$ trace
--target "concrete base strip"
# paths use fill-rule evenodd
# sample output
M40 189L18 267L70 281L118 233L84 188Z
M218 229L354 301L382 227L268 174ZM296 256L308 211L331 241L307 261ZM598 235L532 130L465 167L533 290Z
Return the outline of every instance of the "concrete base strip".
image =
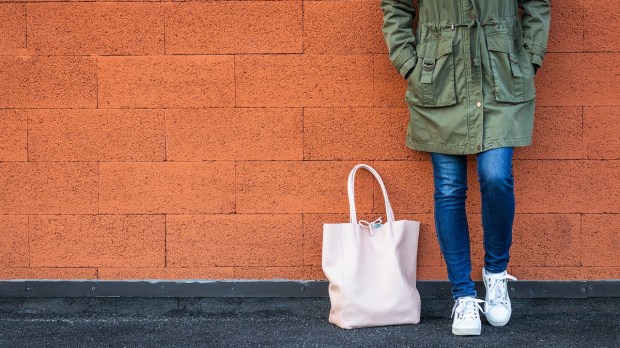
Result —
M328 281L306 281L272 280L268 281L250 280L217 281L213 280L179 281L127 281L29 280L12 280L8 281L0 281L0 297L328 297ZM620 280L600 280L596 281L517 281L508 283L511 298L579 298L602 297L620 297ZM417 281L417 288L423 298L449 298L451 286L448 281ZM483 282L475 282L479 294L484 294Z

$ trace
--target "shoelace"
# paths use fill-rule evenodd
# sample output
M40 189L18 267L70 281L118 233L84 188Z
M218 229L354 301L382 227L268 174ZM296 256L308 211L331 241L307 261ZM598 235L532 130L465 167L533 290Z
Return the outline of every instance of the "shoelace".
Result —
M453 317L455 313L461 318L476 318L477 316L476 311L480 310L482 313L486 313L480 305L480 303L484 303L485 301L480 299L470 298L461 298L456 301L452 311L451 318Z
M506 283L508 279L513 280L517 280L517 278L507 273L501 276L488 276L489 290L491 295L489 300L490 304L493 304L499 302L503 304L507 304L507 288Z

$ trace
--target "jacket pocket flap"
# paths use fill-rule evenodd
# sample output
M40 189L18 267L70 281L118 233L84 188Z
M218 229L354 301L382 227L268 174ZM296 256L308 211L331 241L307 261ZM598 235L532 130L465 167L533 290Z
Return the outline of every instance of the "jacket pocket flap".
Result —
M514 52L513 46L514 44L512 38L508 36L488 35L487 38L487 44L488 50L493 51L505 52L507 53Z
M419 43L417 49L417 56L423 58L427 58L436 59L444 55L452 53L453 49L453 37L444 38L437 40L429 40Z
M447 38L439 41L439 43L437 47L436 57L440 57L444 55L452 53L453 49L453 39L451 38Z
M492 51L496 51L508 53L518 52L524 44L523 38L519 37L515 37L503 35L487 35L487 44L488 50Z

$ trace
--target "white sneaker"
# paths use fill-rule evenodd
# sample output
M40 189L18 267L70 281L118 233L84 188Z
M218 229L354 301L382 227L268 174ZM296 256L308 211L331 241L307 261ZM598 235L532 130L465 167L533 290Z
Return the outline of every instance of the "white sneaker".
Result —
M511 316L511 303L508 295L507 284L507 279L518 280L514 276L510 275L505 271L501 273L487 273L484 267L482 269L482 276L486 290L484 312L489 323L494 326L503 326L508 323Z
M479 315L479 310L483 311L479 303L484 303L484 301L471 297L459 297L456 301L452 311L452 316L454 316L454 321L452 327L452 333L456 335L480 335L481 331L481 321Z

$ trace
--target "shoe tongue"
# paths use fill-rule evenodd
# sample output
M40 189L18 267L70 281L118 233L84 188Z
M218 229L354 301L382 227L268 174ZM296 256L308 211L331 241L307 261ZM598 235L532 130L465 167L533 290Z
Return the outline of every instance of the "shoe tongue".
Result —
M494 299L497 301L501 301L503 300L503 296L499 287L498 287L494 293Z
M496 279L494 281L494 290L492 296L492 300L497 301L503 301L504 297L504 295L501 290L503 285L502 282L504 280Z
M476 302L471 301L467 301L469 302L466 302L464 306L465 306L463 313L463 316L466 317L470 317L475 315L475 311L477 310L475 303Z

